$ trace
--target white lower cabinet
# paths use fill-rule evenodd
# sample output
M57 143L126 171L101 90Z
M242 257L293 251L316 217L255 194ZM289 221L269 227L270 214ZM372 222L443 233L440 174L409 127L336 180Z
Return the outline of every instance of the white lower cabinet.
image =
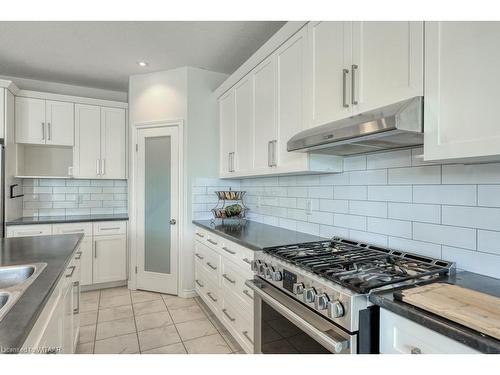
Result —
M80 286L88 286L103 283L118 282L127 280L127 221L104 221L102 222L85 222L54 224L21 225L11 226L7 226L7 237L20 237L44 235L75 234L80 233L84 235L80 245L80 250L81 254L80 263L81 267L79 280Z
M480 354L477 351L469 347L407 319L399 315L393 313L381 307L380 312L380 352L383 354Z
M251 250L226 239L198 228L196 234L194 249L195 257L195 290L213 312L247 353L253 353L253 293L245 284L246 280L254 277L249 264L253 259L253 254Z

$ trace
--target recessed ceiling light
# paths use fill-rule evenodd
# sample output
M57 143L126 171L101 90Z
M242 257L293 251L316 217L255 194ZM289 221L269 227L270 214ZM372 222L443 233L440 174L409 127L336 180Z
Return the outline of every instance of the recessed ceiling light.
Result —
M139 61L137 64L141 67L145 67L149 64L148 63L143 61Z

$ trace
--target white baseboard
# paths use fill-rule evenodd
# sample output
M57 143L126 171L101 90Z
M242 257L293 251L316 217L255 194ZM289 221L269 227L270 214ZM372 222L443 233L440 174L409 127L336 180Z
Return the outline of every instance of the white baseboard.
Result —
M127 286L128 282L125 280L122 281L112 282L96 284L82 286L81 289L82 292L95 290L109 288L124 286Z
M179 292L178 295L179 297L184 298L192 298L198 296L197 292L193 289L189 290L184 290Z

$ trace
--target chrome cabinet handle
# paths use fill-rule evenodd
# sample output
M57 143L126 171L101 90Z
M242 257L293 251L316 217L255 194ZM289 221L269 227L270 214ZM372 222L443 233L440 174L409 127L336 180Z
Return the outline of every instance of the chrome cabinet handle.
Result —
M217 267L213 265L209 262L206 263L211 269L216 270L217 268Z
M358 101L356 99L356 94L355 96L356 88L356 71L358 70L359 66L355 64L354 63L351 67L352 72L351 87L351 102L353 105L357 105L358 103Z
M237 253L233 251L226 247L222 247L222 250L226 251L228 253L233 255Z
M235 152L230 152L229 155L229 172L234 172L235 170L235 164L234 160Z
M203 284L198 280L196 278L195 282L198 286L202 288L203 286L204 288L204 284Z
M205 257L199 254L200 253L195 253L195 255L198 259L203 260L204 258Z
M207 295L213 302L217 302L217 298L213 297L211 292L208 292L206 293Z
M73 275L76 268L76 266L71 266L67 268L72 270L71 271L69 274L66 274L66 278L69 278L73 276L71 275Z
M42 129L42 140L45 141L45 123L43 122L41 123Z
M40 231L22 231L17 233L19 234L17 235L32 235L41 234L44 232Z
M349 70L347 69L343 69L342 73L343 73L342 83L343 97L343 107L348 109L349 105L347 102L346 95L347 97L347 75L349 74Z
M230 151L228 154L228 172L232 172L232 165L231 160L232 154Z
M235 321L236 319L232 317L227 313L227 309L222 309L222 311L230 321Z
M268 166L271 167L272 165L272 141L268 141Z
M248 290L245 289L244 291L243 289L243 293L248 297L253 300L254 299L253 297Z
M210 239L207 239L208 242L212 244L217 245L217 242Z
M98 229L103 231L106 230L118 230L121 228L119 227L105 227L104 228L100 228Z
M81 251L76 253L77 257L76 255L75 260L80 260L82 255L82 252Z
M276 167L277 166L277 162L276 151L277 140L273 140L272 143L272 167Z
M246 263L250 265L253 263L247 258L243 258L242 260Z
M251 338L248 333L248 331L242 331L242 333L247 339L251 344L253 344L253 340Z
M231 283L234 284L236 283L236 281L232 279L228 276L226 275L228 274L223 274L222 277Z
M413 347L412 349L411 347L410 353L413 354L422 354L421 349L417 347Z
M51 138L51 124L49 121L47 124L47 138L50 142Z
M73 308L73 313L74 315L79 314L80 310L80 295L81 289L80 282L78 281L73 282L73 284L74 287L77 287L78 291L77 298L77 306L74 310Z
M101 175L105 175L105 159L101 159Z
M98 159L96 159L96 175L100 176L100 160Z
M94 244L93 248L94 254L94 258L97 258L97 247L95 243Z
M196 235L197 236L201 238L204 238L204 235L197 232L195 233Z
M79 233L84 233L84 230L82 229L79 229L75 230L64 230L60 231L64 234Z

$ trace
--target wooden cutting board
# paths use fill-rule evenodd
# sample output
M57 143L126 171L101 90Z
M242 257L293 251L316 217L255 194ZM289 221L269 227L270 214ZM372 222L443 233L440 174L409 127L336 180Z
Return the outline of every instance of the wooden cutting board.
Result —
M400 291L398 298L405 302L473 329L500 340L500 298L458 286L444 283L435 283L406 290Z

